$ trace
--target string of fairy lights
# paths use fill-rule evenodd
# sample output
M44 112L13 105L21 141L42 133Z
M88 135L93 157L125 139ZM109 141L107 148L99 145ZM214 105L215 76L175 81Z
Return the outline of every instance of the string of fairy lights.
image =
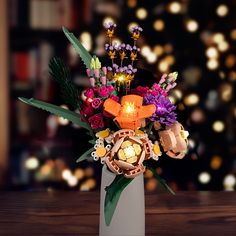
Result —
M127 19L127 29L123 29L125 34L132 26L140 24L144 29L143 37L140 41L141 55L145 64L154 72L167 73L177 69L180 73L180 80L170 97L171 101L177 104L179 110L186 112L185 122L190 126L189 153L188 157L193 162L200 160L201 164L197 173L190 178L195 187L200 189L206 186L213 189L235 190L236 182L235 174L236 170L235 130L236 108L234 93L234 84L236 80L236 57L234 51L236 40L236 26L227 23L235 20L231 8L236 6L233 0L231 4L220 2L189 0L169 1L152 1L145 3L145 1L129 0L124 2L125 6L132 17ZM82 31L79 38L86 49L102 58L105 54L104 46L105 36L101 31L95 35L88 31ZM79 168L73 171L65 167L61 172L61 178L72 187L76 187L86 174L86 170ZM200 4L208 4L209 17L203 16L198 7L198 12L190 13L191 3ZM146 181L146 189L151 191L155 190L158 184L150 171L145 173ZM89 190L94 188L97 184L93 176L94 172L90 174L80 187L81 190ZM100 26L108 21L118 23L121 18L124 22L124 15L117 17L111 13L101 16ZM38 167L36 156L27 160L27 168ZM77 63L78 58L70 46L69 51L72 63ZM68 121L57 119L58 125L68 125ZM220 182L215 183L214 179L218 172L220 176ZM175 24L175 20L180 23L179 34ZM113 40L119 44L123 41L118 37ZM157 170L161 175L164 171L158 166ZM196 42L196 50L191 41ZM149 31L153 32L151 41ZM212 137L212 141L207 140L207 137ZM149 28L145 35L145 27ZM178 186L178 181L172 187ZM192 59L191 64L186 60ZM227 141L221 144L222 139ZM194 168L194 163L189 168ZM190 151L195 149L196 153ZM162 42L158 41L159 36ZM229 155L231 159L227 161ZM174 34L175 38L171 39Z

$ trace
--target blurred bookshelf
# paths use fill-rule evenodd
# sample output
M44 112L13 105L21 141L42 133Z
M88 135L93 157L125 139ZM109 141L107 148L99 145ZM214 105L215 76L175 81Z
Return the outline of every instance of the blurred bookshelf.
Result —
M71 68L72 72L71 77L74 79L83 76L78 73L79 62L75 62L72 66L67 52L71 50L68 42L61 29L62 25L73 31L77 37L83 28L90 20L91 1L83 0L79 1L71 0L8 0L9 48L9 64L10 122L10 142L9 175L11 176L9 186L10 189L28 190L33 189L68 189L91 190L95 188L97 181L94 176L94 166L85 163L78 167L75 163L76 157L87 149L87 142L84 132L77 127L74 127L66 121L58 118L40 110L27 106L19 101L17 97L31 97L59 105L64 105L57 85L49 78L48 69L48 63L53 56L61 57ZM78 88L83 90L83 86L79 85Z

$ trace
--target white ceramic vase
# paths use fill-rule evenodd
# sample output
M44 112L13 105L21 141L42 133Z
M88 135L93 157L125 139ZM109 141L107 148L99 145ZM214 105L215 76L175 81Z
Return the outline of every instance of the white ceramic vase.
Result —
M145 236L145 208L144 189L144 185L143 174L140 175L134 178L122 192L113 216L113 217L109 226L106 226L104 215L104 207L105 191L105 187L110 185L116 176L106 169L108 168L104 165L102 172L101 188L100 197L100 215L99 236Z

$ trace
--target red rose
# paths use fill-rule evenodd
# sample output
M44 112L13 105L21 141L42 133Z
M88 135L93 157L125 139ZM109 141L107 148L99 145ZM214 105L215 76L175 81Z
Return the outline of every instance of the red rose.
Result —
M119 97L113 94L111 94L110 97L111 99L117 102L119 101Z
M81 108L81 114L86 117L90 116L94 114L94 110L92 106L90 105L88 105L84 103Z
M100 114L96 114L92 116L88 119L88 123L89 122L92 129L104 128L104 124L102 115Z

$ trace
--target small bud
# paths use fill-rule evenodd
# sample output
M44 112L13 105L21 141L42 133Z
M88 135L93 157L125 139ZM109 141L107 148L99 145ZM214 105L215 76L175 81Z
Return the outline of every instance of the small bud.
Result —
M90 83L92 87L95 87L95 80L92 76L90 79Z
M101 81L103 85L106 85L106 77L104 76L102 76Z

